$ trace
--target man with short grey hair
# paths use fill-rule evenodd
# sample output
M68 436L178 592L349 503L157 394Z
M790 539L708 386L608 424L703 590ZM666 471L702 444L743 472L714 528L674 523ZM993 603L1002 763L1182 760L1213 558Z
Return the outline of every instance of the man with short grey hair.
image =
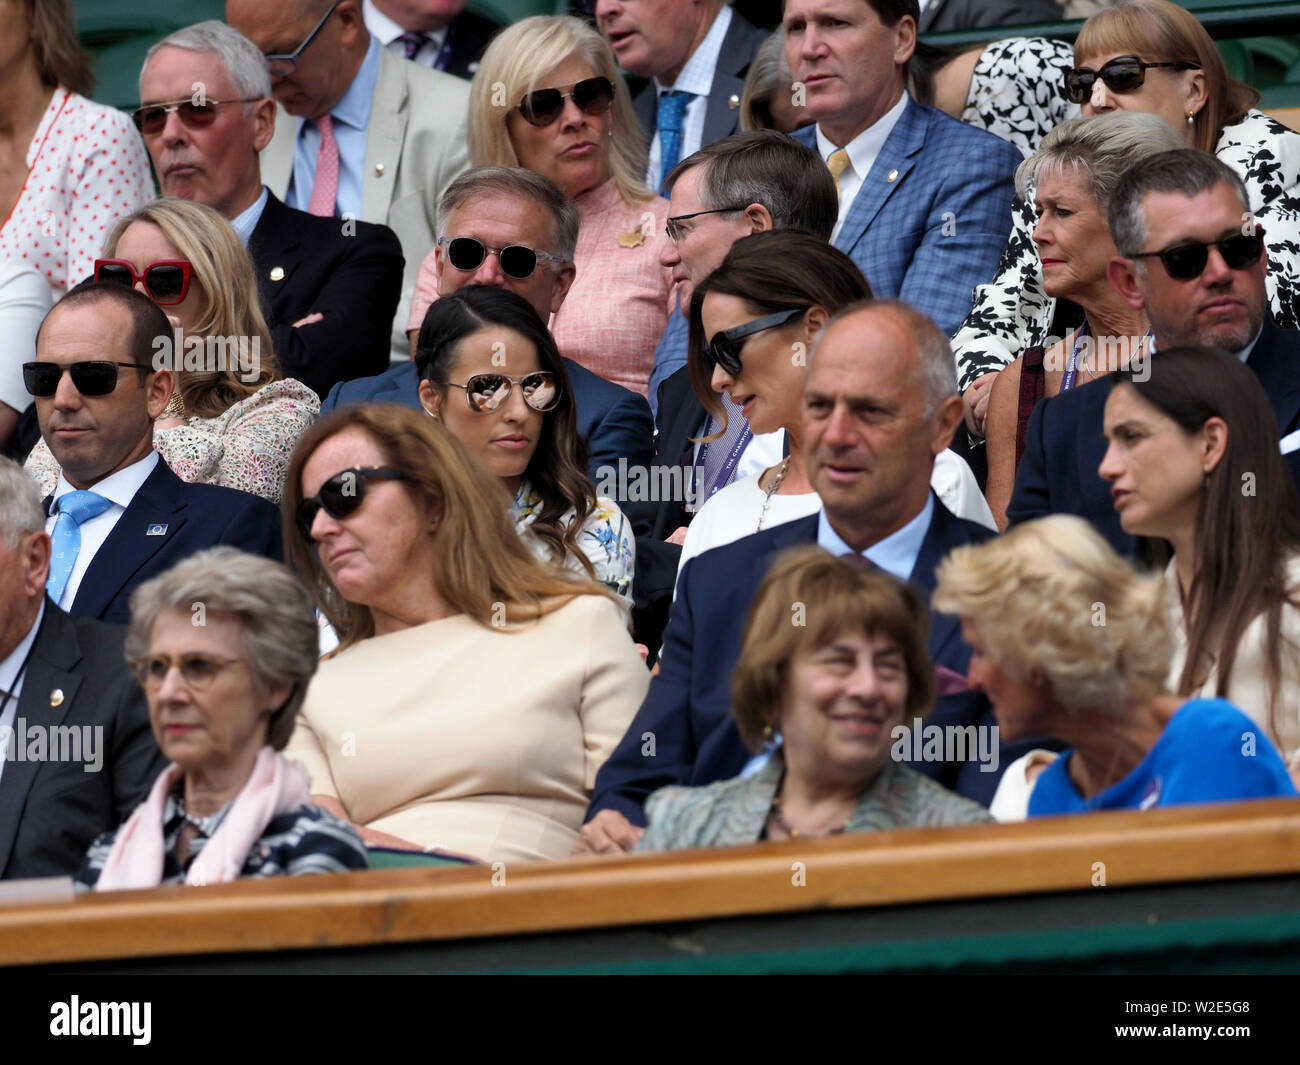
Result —
M398 238L385 226L320 218L286 206L262 184L259 156L273 137L276 109L265 59L251 43L224 23L210 20L176 31L150 48L140 74L141 105L136 115L163 194L204 203L228 219L253 258L261 300L280 370L324 395L337 382L382 371L389 363L391 325L400 297L404 262Z
M1294 475L1300 476L1300 332L1279 329L1270 319L1266 283L1268 260L1262 229L1255 224L1244 185L1236 173L1210 153L1177 148L1150 157L1121 176L1108 204L1108 223L1119 254L1110 260L1108 274L1112 285L1132 307L1145 312L1152 330L1146 353L1158 359L1160 350L1187 345L1214 346L1238 357L1257 375L1273 407L1282 448ZM1098 472L1107 446L1103 435L1104 409L1113 383L1109 377L1039 402L1031 417L1007 517L1012 525L1051 513L1073 513L1091 522L1119 553L1131 556L1138 551L1138 540L1124 531L1112 501L1111 486Z
M0 457L0 879L74 874L94 837L120 824L143 798L165 762L152 736L146 703L123 658L123 629L96 621L71 617L45 596L52 547L38 490L15 462Z

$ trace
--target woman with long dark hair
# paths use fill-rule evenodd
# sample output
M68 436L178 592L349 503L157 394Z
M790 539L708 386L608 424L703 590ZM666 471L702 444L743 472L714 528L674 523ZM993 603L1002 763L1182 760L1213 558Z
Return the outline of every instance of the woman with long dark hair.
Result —
M586 472L585 448L577 432L574 400L556 343L528 301L500 287L470 286L437 301L427 312L418 337L415 358L420 377L419 399L426 412L443 423L504 484L513 498L511 512L521 535L541 557L579 571L626 596L631 596L635 537L616 503L597 494Z

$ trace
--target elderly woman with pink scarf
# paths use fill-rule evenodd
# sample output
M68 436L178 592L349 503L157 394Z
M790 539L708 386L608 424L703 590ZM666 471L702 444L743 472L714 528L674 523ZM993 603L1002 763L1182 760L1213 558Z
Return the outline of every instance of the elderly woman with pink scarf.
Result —
M78 888L101 890L149 888L163 883L208 884L269 875L343 872L366 867L366 849L350 825L310 803L308 771L280 754L294 729L296 715L317 664L318 629L309 595L284 566L226 546L198 553L138 588L131 597L132 619L125 650L146 693L154 737L169 763L146 799L120 828L97 838L76 877Z

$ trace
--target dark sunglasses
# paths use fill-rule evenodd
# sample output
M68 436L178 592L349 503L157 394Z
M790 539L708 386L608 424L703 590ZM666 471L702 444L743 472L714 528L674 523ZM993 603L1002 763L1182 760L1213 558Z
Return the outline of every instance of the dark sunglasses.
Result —
M296 70L300 56L307 49L324 27L342 0L335 0L335 2L326 12L313 30L296 50L291 53L264 54L271 77L282 78L292 75Z
M299 504L295 514L298 531L308 543L314 542L310 532L317 514L323 508L334 520L343 520L356 512L361 506L365 497L365 482L376 480L409 480L407 475L392 467L384 466L371 468L353 468L342 471L327 480L314 497L303 499Z
M449 383L453 387L464 389L469 408L476 413L489 413L500 409L507 401L515 384L519 384L526 405L538 412L548 412L557 405L561 396L561 390L554 374L548 371L542 371L520 376L515 376L496 373L475 374L464 385Z
M199 104L189 99L179 101L144 105L132 112L132 118L142 135L153 136L162 132L166 124L167 116L172 113L178 114L184 125L190 128L204 128L212 125L217 116L216 108L227 104L253 102L262 98L254 97L235 100L222 100L208 99Z
M526 121L537 127L544 127L556 121L563 114L565 98L571 98L581 111L592 116L603 114L610 109L614 96L614 85L605 77L592 77L575 83L569 92L562 92L556 88L537 90L526 94L517 108Z
M164 260L153 263L146 267L142 273L136 273L133 265L129 261L114 259L96 259L94 265L94 281L120 284L130 287L142 282L151 299L160 306L180 304L185 299L192 279L192 265L186 260Z
M513 279L521 280L530 277L536 268L538 260L562 264L566 261L551 254L536 251L523 245L510 245L499 248L491 247L474 238L460 237L451 239L440 238L438 244L446 246L448 259L452 266L463 271L477 270L488 254L497 254L502 272Z
M720 331L713 336L705 352L707 362L720 366L731 377L738 377L743 369L740 355L746 338L760 332L783 325L806 313L807 308L796 308L774 313L729 329Z
M1137 253L1131 258L1160 257L1169 278L1179 281L1189 281L1200 277L1207 265L1210 246L1217 247L1226 265L1232 270L1243 270L1258 263L1264 251L1263 229L1258 228L1250 235L1238 234L1209 243L1188 241L1160 251Z
M136 364L100 360L76 362L67 365L50 362L27 362L22 365L24 384L29 394L39 398L54 397L64 370L68 371L78 392L85 396L103 396L112 393L117 385L119 367L133 368L144 373L152 372L151 367Z
M1134 91L1144 84L1146 69L1158 68L1199 69L1193 65L1180 61L1144 62L1137 56L1121 56L1107 62L1097 71L1084 67L1076 67L1066 72L1064 81L1066 97L1073 102L1081 104L1089 101L1095 82L1099 77L1112 92L1126 94Z
M179 669L183 680L188 687L196 691L208 688L222 670L237 665L246 663L239 659L224 659L200 653L184 654L175 659L168 655L159 653L133 660L130 664L141 686L151 692L161 688L173 666Z

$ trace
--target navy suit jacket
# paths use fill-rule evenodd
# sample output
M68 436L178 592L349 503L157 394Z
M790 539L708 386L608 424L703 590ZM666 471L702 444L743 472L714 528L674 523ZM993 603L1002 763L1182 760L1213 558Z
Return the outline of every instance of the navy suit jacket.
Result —
M122 624L130 622L129 595L140 584L200 550L224 544L278 561L283 559L279 509L266 500L235 489L183 482L160 457L155 469L144 482L92 560L80 584L69 614ZM46 497L47 515L53 498Z
M15 756L0 775L0 878L18 878L75 874L90 844L99 834L117 827L144 798L166 761L154 741L144 695L122 656L125 629L88 619L74 619L47 599L44 617L28 659L15 720ZM70 750L82 759L26 760L16 750L25 735L29 751L37 728L46 737L47 753L55 736L70 737L74 728L80 744ZM87 736L94 737L95 752L83 745ZM97 771L86 771L97 760L102 760Z
M247 245L254 263L261 301L271 333L276 359L284 376L298 379L323 397L336 382L381 372L388 365L392 324L401 294L404 260L398 237L385 225L320 217L291 208L271 194ZM314 312L322 312L324 320L295 329L293 323Z
M1124 531L1113 505L1110 486L1097 472L1107 450L1103 432L1105 403L1113 386L1110 376L1037 403L1027 430L1025 451L1017 473L1007 515L1011 525L1055 513L1073 514L1087 519L1119 553L1132 558L1137 552L1137 539ZM1300 429L1300 332L1279 329L1266 319L1260 336L1246 363L1261 381L1277 420L1279 437ZM1287 462L1295 475L1300 470L1294 461Z
M1014 174L1023 157L1010 143L910 99L862 184L833 243L859 266L877 298L899 298L927 315L947 334L955 333L970 310L973 288L992 279L1011 230ZM793 132L795 139L818 152L814 125Z
M642 396L603 378L566 357L564 364L574 396L579 434L585 439L588 451L588 473L595 484L601 481L599 470L603 466L617 470L620 458L626 458L628 466L648 466L652 457L653 424L648 403ZM419 373L414 362L404 362L376 376L342 383L331 390L320 408L323 416L342 406L357 402L393 403L421 410L418 396Z
M736 776L751 756L742 741L730 711L731 672L740 652L743 620L755 592L774 556L790 546L816 543L819 517L815 515L768 529L710 551L688 563L682 573L660 653L660 669L627 733L597 776L587 819L603 808L615 808L635 824L644 824L643 801L658 788L670 785L698 786ZM956 517L934 496L934 514L910 578L929 600L937 564L955 547L987 540L994 534L985 527ZM932 614L927 648L933 661L964 675L971 657L955 615ZM987 701L976 693L967 693L936 709L927 720L991 724ZM916 767L974 797L990 800L999 774L974 772L969 789L961 787L963 767L920 764ZM1021 752L1004 746L999 769ZM653 733L654 756L643 755L650 738Z

